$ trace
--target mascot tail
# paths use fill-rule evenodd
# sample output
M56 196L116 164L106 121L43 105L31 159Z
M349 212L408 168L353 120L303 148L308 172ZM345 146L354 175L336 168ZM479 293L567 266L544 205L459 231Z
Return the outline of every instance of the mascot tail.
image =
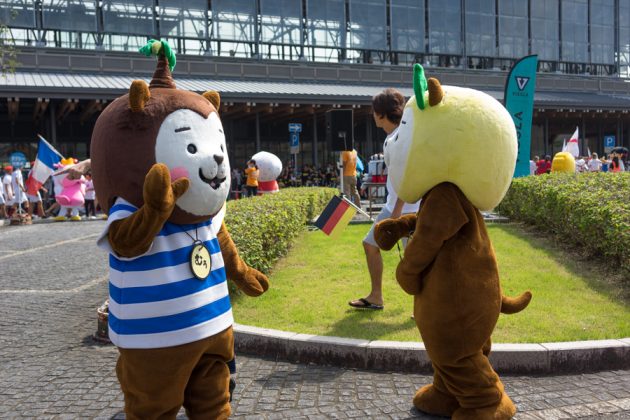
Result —
M508 314L513 314L521 311L526 308L531 300L532 296L531 292L527 291L515 298L504 296L502 296L501 313Z

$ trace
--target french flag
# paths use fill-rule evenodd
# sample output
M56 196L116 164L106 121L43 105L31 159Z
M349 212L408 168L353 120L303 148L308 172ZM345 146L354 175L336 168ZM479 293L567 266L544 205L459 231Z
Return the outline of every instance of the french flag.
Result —
M26 182L27 192L30 195L36 195L38 191L51 174L55 171L54 165L60 162L63 156L57 151L40 135L38 135L40 140L38 148L37 158Z

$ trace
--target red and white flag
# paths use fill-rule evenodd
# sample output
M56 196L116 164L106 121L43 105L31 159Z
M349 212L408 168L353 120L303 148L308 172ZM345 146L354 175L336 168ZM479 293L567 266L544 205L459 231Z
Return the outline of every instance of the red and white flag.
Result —
M52 173L55 171L54 164L59 163L63 156L57 151L40 135L38 135L40 142L39 142L37 158L26 182L27 193L31 195L36 195L38 191Z
M563 147L563 152L568 152L576 158L579 157L579 145L578 140L579 136L578 131L579 133L579 126L578 128L577 126L575 131L569 140Z

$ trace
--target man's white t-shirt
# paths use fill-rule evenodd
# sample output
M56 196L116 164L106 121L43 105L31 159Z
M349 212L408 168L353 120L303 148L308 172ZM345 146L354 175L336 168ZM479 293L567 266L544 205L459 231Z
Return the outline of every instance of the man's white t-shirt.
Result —
M21 203L26 201L27 199L25 192L22 191L22 187L24 186L21 170L17 170L13 172L11 183L14 195L14 203Z
M589 171L594 172L596 172L601 170L602 164L600 160L598 159L591 159L588 163L588 167Z
M392 214L398 197L394 190L393 185L389 176L387 177L386 186L388 195L385 207ZM420 205L420 200L414 203L404 203L401 214L417 213ZM390 133L385 140L385 143L391 137L392 137L397 133L397 129Z
M11 201L12 199L12 194L9 194L9 191L12 191L11 186L12 182L12 178L11 174L7 173L6 173L3 178L2 183L2 189L5 197L7 201Z

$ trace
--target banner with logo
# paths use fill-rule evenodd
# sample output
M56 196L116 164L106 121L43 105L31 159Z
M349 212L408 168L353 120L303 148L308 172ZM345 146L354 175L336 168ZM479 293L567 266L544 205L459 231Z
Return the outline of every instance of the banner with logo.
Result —
M504 105L512 117L516 128L518 141L518 151L517 160L514 177L519 177L529 175L530 171L529 165L531 144L531 133L537 64L537 55L531 55L518 60L513 66L506 80L504 98Z

